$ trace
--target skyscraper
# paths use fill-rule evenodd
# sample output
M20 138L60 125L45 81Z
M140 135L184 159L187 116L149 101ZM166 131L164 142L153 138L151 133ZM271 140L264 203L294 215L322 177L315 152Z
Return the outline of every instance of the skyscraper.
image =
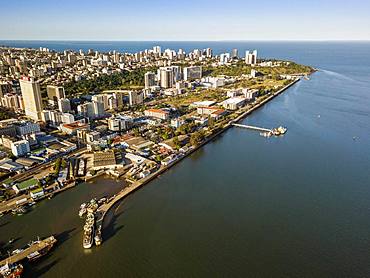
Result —
M36 121L42 120L42 112L43 108L41 95L39 83L33 80L35 79L28 77L23 77L20 81L21 90L24 102L25 110L25 114L31 118Z
M171 69L173 68L160 68L160 74L159 72L160 80L160 86L163 88L172 88L174 83L174 71Z
M197 79L201 79L202 77L202 67L200 66L193 66L189 67L185 67L183 71L184 75L184 80L187 81L191 81Z
M149 88L155 85L155 74L152 72L147 72L144 77L145 81L145 88Z
M47 91L48 99L54 102L55 103L57 103L59 99L64 98L65 98L65 94L64 87L58 86L48 85L47 87Z
M231 57L234 58L238 58L238 48L237 50L236 48L232 50Z
M246 53L245 60L246 64L253 65L257 63L257 50L252 51L254 52L248 51L246 51Z

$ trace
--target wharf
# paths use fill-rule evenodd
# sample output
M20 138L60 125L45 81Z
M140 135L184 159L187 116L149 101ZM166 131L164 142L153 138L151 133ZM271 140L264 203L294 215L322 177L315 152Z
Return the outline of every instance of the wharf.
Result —
M57 241L54 236L51 236L47 238L34 243L29 247L17 254L15 254L1 261L0 262L0 267L7 264L8 263L10 264L17 263L23 260L28 256L33 253L37 251L40 251L46 248L51 248L56 242Z

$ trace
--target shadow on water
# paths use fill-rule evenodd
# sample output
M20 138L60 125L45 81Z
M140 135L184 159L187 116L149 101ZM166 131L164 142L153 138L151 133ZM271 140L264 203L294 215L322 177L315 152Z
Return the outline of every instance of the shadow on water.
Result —
M65 242L69 239L71 238L71 233L77 228L73 228L73 229L68 230L60 233L55 236L57 240L57 245L59 245Z
M112 207L111 210L106 217L106 220L103 227L102 234L103 240L106 241L110 239L114 236L123 228L124 228L124 225L123 225L116 227L115 225L117 221L117 220L121 215L127 211L128 210L122 210L117 213L117 211L122 203L122 201Z
M9 221L5 222L0 224L0 228L5 226L9 224L11 222Z
M42 267L38 269L30 266L27 264L25 267L24 277L39 277L45 274L57 264L60 260L58 259L56 259Z

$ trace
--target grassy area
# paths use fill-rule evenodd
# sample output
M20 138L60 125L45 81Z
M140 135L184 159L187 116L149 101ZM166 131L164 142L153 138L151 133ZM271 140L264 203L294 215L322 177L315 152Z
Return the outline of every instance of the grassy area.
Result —
M185 106L189 106L191 103L199 101L211 100L214 101L219 102L227 98L223 90L215 89L207 89L201 91L191 92L186 95L182 95L169 98L165 102L170 105L176 107Z

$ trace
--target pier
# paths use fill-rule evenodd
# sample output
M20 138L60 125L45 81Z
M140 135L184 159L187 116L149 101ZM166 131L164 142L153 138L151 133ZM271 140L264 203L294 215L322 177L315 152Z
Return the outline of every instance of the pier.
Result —
M234 123L232 123L232 126L243 128L259 131L264 132L271 132L274 130L265 128L255 126L247 125L240 124Z
M38 252L44 250L45 248L49 248L50 249L56 242L57 241L54 236L51 236L47 238L46 239L35 242L32 245L18 253L11 256L5 259L0 262L0 267L5 265L8 263L10 264L17 263L23 260L28 256L33 253L37 251Z

